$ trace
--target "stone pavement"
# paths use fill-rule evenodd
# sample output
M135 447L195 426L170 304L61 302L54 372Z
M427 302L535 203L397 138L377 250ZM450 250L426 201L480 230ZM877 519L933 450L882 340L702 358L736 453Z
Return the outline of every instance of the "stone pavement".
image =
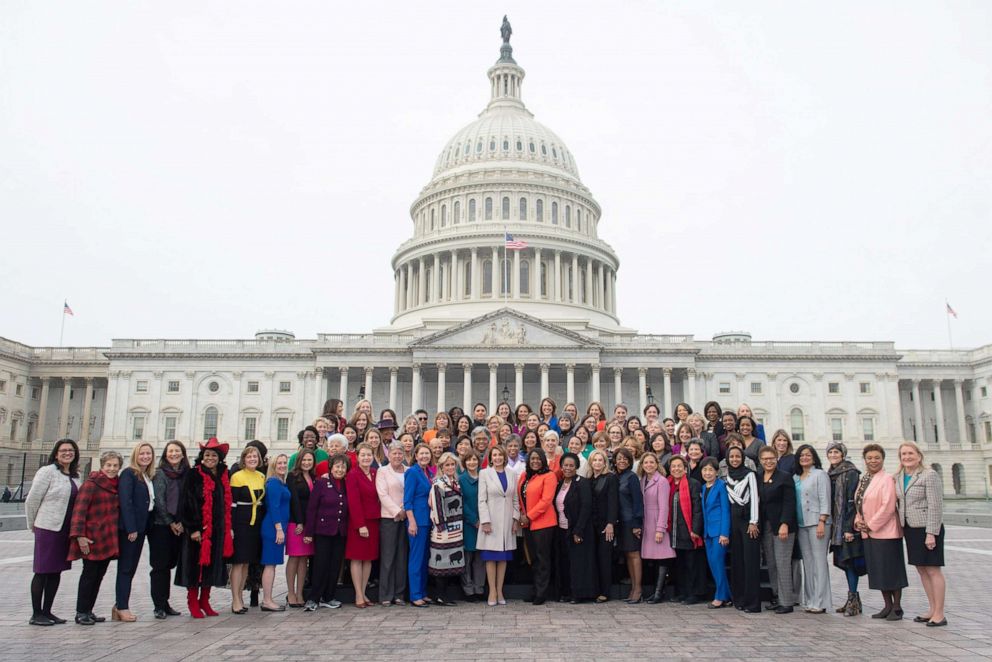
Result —
M29 626L32 540L28 531L0 533L0 581L5 607L0 613L0 650L3 660L111 660L250 659L254 662L325 659L417 660L443 656L445 661L475 659L590 660L612 657L616 659L699 659L749 660L817 658L830 659L974 660L992 657L992 580L987 570L992 556L992 529L951 526L947 534L948 628L928 628L910 619L922 610L926 601L914 569L909 569L910 587L903 596L907 619L896 623L873 621L866 615L849 619L837 614L745 615L733 609L707 610L705 605L626 605L616 600L602 605L547 604L538 608L518 600L497 608L476 604L421 609L395 607L358 610L348 604L337 610L303 612L230 614L228 591L217 590L213 603L222 616L196 621L184 616L156 622L151 616L146 559L135 578L132 606L140 621L128 624L108 622L91 627L69 624L45 628ZM80 562L64 575L54 613L72 619ZM108 617L112 603L115 567L112 563L102 588L96 611ZM832 568L835 604L847 594L842 574ZM877 611L881 605L879 593L863 591L867 611ZM183 595L176 593L172 604L185 612ZM276 592L284 596L284 579L280 578Z

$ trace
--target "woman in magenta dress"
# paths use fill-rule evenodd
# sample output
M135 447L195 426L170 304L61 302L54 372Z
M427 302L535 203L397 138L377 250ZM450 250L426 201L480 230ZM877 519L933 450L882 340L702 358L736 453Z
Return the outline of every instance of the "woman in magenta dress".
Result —
M379 521L381 507L376 487L376 470L372 465L374 458L372 445L361 443L356 449L357 465L349 471L345 480L349 515L348 534L346 540L345 557L351 561L350 570L355 592L355 603L358 608L374 606L365 594L371 572L372 561L379 559Z

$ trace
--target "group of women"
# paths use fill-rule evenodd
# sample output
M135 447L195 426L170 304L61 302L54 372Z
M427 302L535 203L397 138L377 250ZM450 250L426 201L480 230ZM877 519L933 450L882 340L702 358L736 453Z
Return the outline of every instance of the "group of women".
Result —
M355 607L450 605L455 581L464 600L504 605L507 572L532 585L528 601L608 602L618 573L627 589L626 604L657 603L675 600L756 614L762 610L761 567L766 564L772 593L767 608L784 615L800 604L806 612L821 614L832 608L828 558L847 575L848 597L836 611L851 617L861 613L859 578L867 573L869 588L881 591L885 607L871 617L891 621L902 619L901 592L907 585L903 546L926 591L929 608L914 620L935 627L947 624L944 609L942 491L938 474L923 465L923 452L912 442L900 445L897 475L884 473L885 450L874 443L863 448L864 473L848 459L845 444L831 441L826 450L827 466L810 444L794 450L788 432L777 430L766 445L764 430L744 404L735 413L709 401L698 415L684 402L666 419L654 404L645 408L643 421L618 404L609 420L599 403L591 403L582 417L571 403L560 414L554 401L545 397L535 411L502 403L491 417L482 403L468 416L457 409L436 414L433 429L423 409L401 421L388 409L374 422L370 402L361 400L348 420L339 401L329 400L321 417L299 433L299 451L269 458L262 443L249 441L230 470L225 463L229 447L213 438L201 444L192 465L182 442L168 441L156 463L154 446L142 441L132 449L127 467L118 452L103 452L99 469L80 482L78 446L68 438L55 443L48 464L38 471L27 499L27 520L35 536L32 625L65 623L51 612L62 571L82 559L75 622L86 626L105 620L93 612L100 585L111 560L118 559L112 620L136 621L128 601L145 540L149 541L150 585L156 619L180 614L170 605L170 582L187 589L187 609L194 619L217 615L210 602L212 588L230 586L232 614L248 613L242 594L253 575L260 576L262 611L338 609L337 589L350 574ZM275 602L272 585L279 565L286 565L286 603Z

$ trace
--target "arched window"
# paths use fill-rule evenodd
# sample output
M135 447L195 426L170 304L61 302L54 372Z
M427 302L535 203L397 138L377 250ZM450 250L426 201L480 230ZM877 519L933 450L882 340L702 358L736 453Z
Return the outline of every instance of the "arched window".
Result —
M440 223L442 228L447 226L447 209L446 205L441 204L441 208L440 215Z
M942 466L938 463L933 463L931 466L932 470L936 472L938 476L941 480L943 483Z
M530 141L529 144L529 150L531 154L535 153L535 145L533 141Z
M576 220L577 230L582 233L582 216L581 209L576 208Z
M469 155L470 151L470 144L466 141L464 148L464 154L465 156Z
M204 415L204 421L203 438L208 440L213 437L217 436L219 413L216 407L210 406L206 408Z
M516 150L519 151L523 151L523 144L521 139L517 137L516 144Z
M425 269L425 299L429 302L431 299L432 270L433 268L429 267Z
M541 148L541 152L543 156L547 156L547 149L546 145L542 143Z
M477 147L476 150L480 155L483 150L483 140L480 138L477 143Z
M558 202L552 202L551 209L551 223L557 226L558 222Z
M429 228L432 232L435 228L435 210L432 208L430 211L430 223Z
M956 463L952 465L952 482L955 495L963 495L965 490L964 471L964 466L960 463Z
M510 197L503 197L502 200L501 210L502 212L502 220L509 220L510 216Z
M493 214L493 201L491 197L486 197L484 205L484 220L492 220Z
M520 272L519 279L520 277L519 290L521 295L530 295L530 264L528 260L522 260L520 266Z
M558 154L555 146L553 146L552 149L552 154L554 159L557 160L558 156Z
M571 228L571 209L570 205L565 205L565 228Z
M493 291L493 263L491 259L483 261L482 293L484 295L491 295Z
M535 217L537 222L543 222L543 215L544 207L542 198L536 201L536 208Z
M473 223L476 219L476 199L470 199L468 205L468 221Z
M804 432L804 416L802 410L798 408L793 408L790 413L790 419L791 435L794 442L798 442L803 441L805 437Z
M453 223L460 223L461 219L461 208L460 201L455 201L453 205Z
M496 142L495 138L491 138L489 146L491 152L496 150Z
M519 203L519 220L527 220L527 203L526 198L520 198Z
M464 289L463 296L467 297L471 296L472 288L472 264L470 261L466 261L463 268L464 274L463 273Z
M502 145L502 149L505 151L508 151L510 147L509 146L509 142L508 138L504 138Z

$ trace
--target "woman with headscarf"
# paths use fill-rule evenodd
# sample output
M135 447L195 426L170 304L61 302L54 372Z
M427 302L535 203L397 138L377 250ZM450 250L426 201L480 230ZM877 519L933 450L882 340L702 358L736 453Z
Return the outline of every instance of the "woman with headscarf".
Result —
M760 556L759 501L755 472L746 466L743 448L734 444L727 449L725 481L730 505L731 536L730 541L731 574L730 579L732 597L736 608L747 613L760 613Z
M828 444L826 455L830 466L827 472L831 482L831 516L833 523L831 530L830 543L834 566L844 571L848 587L847 602L835 611L849 617L862 614L862 604L858 590L859 578L866 573L862 538L853 525L856 516L855 497L861 474L855 465L847 459L847 448L843 443L834 441Z
M533 560L533 573L534 591L533 604L540 605L546 601L550 579L550 566L554 533L554 528L558 523L553 503L558 481L554 473L550 471L545 453L539 449L533 449L528 453L526 472L519 482L518 487L519 501L521 505L520 524L524 529L525 542Z

